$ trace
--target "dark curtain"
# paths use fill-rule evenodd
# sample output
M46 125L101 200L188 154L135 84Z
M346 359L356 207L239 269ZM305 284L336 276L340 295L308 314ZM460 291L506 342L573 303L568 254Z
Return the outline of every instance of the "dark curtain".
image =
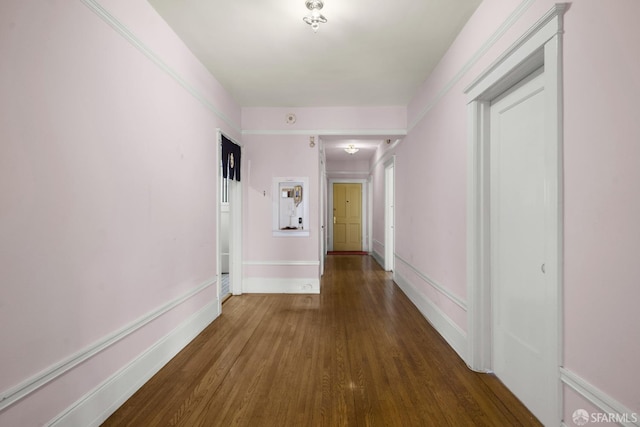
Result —
M236 181L240 181L241 157L241 147L234 143L223 135L222 136L222 166L223 178L235 179Z

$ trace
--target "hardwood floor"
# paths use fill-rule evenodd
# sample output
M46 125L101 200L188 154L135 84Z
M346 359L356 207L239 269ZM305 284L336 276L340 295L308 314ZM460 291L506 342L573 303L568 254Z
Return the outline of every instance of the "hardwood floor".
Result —
M103 426L472 426L527 426L540 425L527 409L493 376L472 372L431 326L385 272L368 256L334 255L328 257L320 295L246 295L233 297L223 305L222 315L208 327L106 421Z

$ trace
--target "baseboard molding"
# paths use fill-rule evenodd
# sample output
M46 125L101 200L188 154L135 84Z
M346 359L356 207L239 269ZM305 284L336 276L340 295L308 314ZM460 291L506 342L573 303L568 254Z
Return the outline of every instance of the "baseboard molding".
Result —
M320 294L320 282L319 278L270 278L252 277L243 279L243 293L274 293L297 294Z
M431 286L465 311L467 311L467 303L459 297L437 282L419 270L412 264L408 261L403 258L396 253L395 258L411 269L418 277Z
M374 249L371 253L371 255L376 261L384 270L385 267L385 257L376 251Z
M382 247L383 249L385 245L385 243L380 241L381 240L376 239L372 239L372 241L373 243L378 245Z
M0 411L20 400L73 369L77 366L143 327L164 314L211 286L215 286L216 279L212 279L178 297L120 329L104 337L98 341L26 380L11 389L4 391L0 396Z
M639 425L637 422L639 417L637 411L632 410L587 381L568 369L560 367L560 378L563 384L571 388L589 402L606 414L619 414L620 416L630 418L631 414L635 414L636 422L619 423L624 426L635 426Z
M48 426L56 427L67 426L99 426L145 383L214 320L219 316L217 299L204 307L122 369L49 422Z
M428 321L456 352L463 360L466 360L467 352L467 344L466 333L458 326L443 312L421 293L407 280L395 270L394 275L395 281L401 289L413 303Z

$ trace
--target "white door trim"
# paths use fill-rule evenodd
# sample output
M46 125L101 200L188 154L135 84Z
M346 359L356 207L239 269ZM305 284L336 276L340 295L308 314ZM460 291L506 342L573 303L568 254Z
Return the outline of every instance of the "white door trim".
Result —
M242 295L242 217L242 182L238 182L234 180L229 180L228 194L229 204L227 208L229 211L229 258L230 290L233 295ZM220 192L221 184L217 185L216 200L216 243L217 295L220 296L221 286L221 275L222 257L220 244L221 226L220 215L221 217L222 204ZM217 130L217 137L216 164L218 180L219 184L222 179L222 169L220 163L222 155L222 150L221 146L223 133L219 127ZM244 179L248 179L249 167L243 167ZM242 145L225 135L230 140L240 146L242 151ZM221 298L219 298L219 312L221 312Z
M243 200L242 181L231 180L229 190L230 210L229 217L230 226L229 253L230 287L232 295L241 295L243 292L243 286L242 267L243 263L242 256L242 223L243 213L242 202ZM249 168L245 168L245 180L248 176Z
M384 216L385 238L384 269L387 271L395 271L395 184L395 154L385 164L385 179L384 184L385 192L384 203L385 207ZM391 175L391 181L388 181L389 175Z
M221 291L222 283L222 264L221 241L221 237L222 195L222 170L221 163L222 151L221 147L222 141L222 133L220 128L216 128L216 144L214 166L216 169L217 182L215 195L216 199L216 216L215 220L216 242L216 295L218 299L218 313L221 313L222 305Z
M324 160L321 157L320 162L320 208L319 212L320 222L319 256L320 262L320 276L322 277L324 273L325 258L327 251L326 247L327 221L327 212L326 208L327 201L326 190L327 180Z
M545 138L548 142L545 163L550 166L546 179L547 206L545 216L548 226L546 276L556 291L551 297L553 307L545 333L550 351L547 384L550 419L539 420L546 425L559 425L561 421L562 399L559 369L562 358L562 256L563 185L562 180L562 97L561 79L563 15L567 8L567 4L557 4L518 40L466 89L468 107L467 224L467 363L470 368L477 371L491 371L492 324L491 313L489 185L490 102L539 67L544 66L545 106Z

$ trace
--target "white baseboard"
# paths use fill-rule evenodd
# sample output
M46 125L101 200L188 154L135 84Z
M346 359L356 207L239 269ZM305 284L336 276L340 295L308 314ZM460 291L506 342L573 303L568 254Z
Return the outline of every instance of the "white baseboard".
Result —
M214 320L219 316L217 299L204 307L122 369L49 422L48 426L56 427L69 426L99 426L145 383Z
M26 397L40 388L50 383L66 373L74 369L81 364L130 335L204 290L215 285L217 279L212 279L192 289L119 329L112 332L86 347L58 362L11 388L0 393L0 413L5 408Z
M371 253L371 255L376 261L384 270L385 267L385 257L376 251L374 249Z
M418 269L411 263L400 256L396 252L395 259L400 261L406 266L414 272L419 278L439 292L445 296L455 304L465 311L467 311L467 303L462 299L453 293L447 288L434 280Z
M428 321L456 352L464 361L467 354L467 342L466 333L424 295L418 291L415 287L400 274L396 271L394 274L394 280L402 290Z
M297 294L320 294L320 282L319 278L268 278L252 277L243 279L243 293L274 293Z
M571 388L586 400L599 409L604 414L616 414L620 415L621 419L625 419L629 422L620 422L619 424L625 426L635 426L639 425L640 417L637 411L632 410L573 372L561 366L560 371L560 378L563 384Z

